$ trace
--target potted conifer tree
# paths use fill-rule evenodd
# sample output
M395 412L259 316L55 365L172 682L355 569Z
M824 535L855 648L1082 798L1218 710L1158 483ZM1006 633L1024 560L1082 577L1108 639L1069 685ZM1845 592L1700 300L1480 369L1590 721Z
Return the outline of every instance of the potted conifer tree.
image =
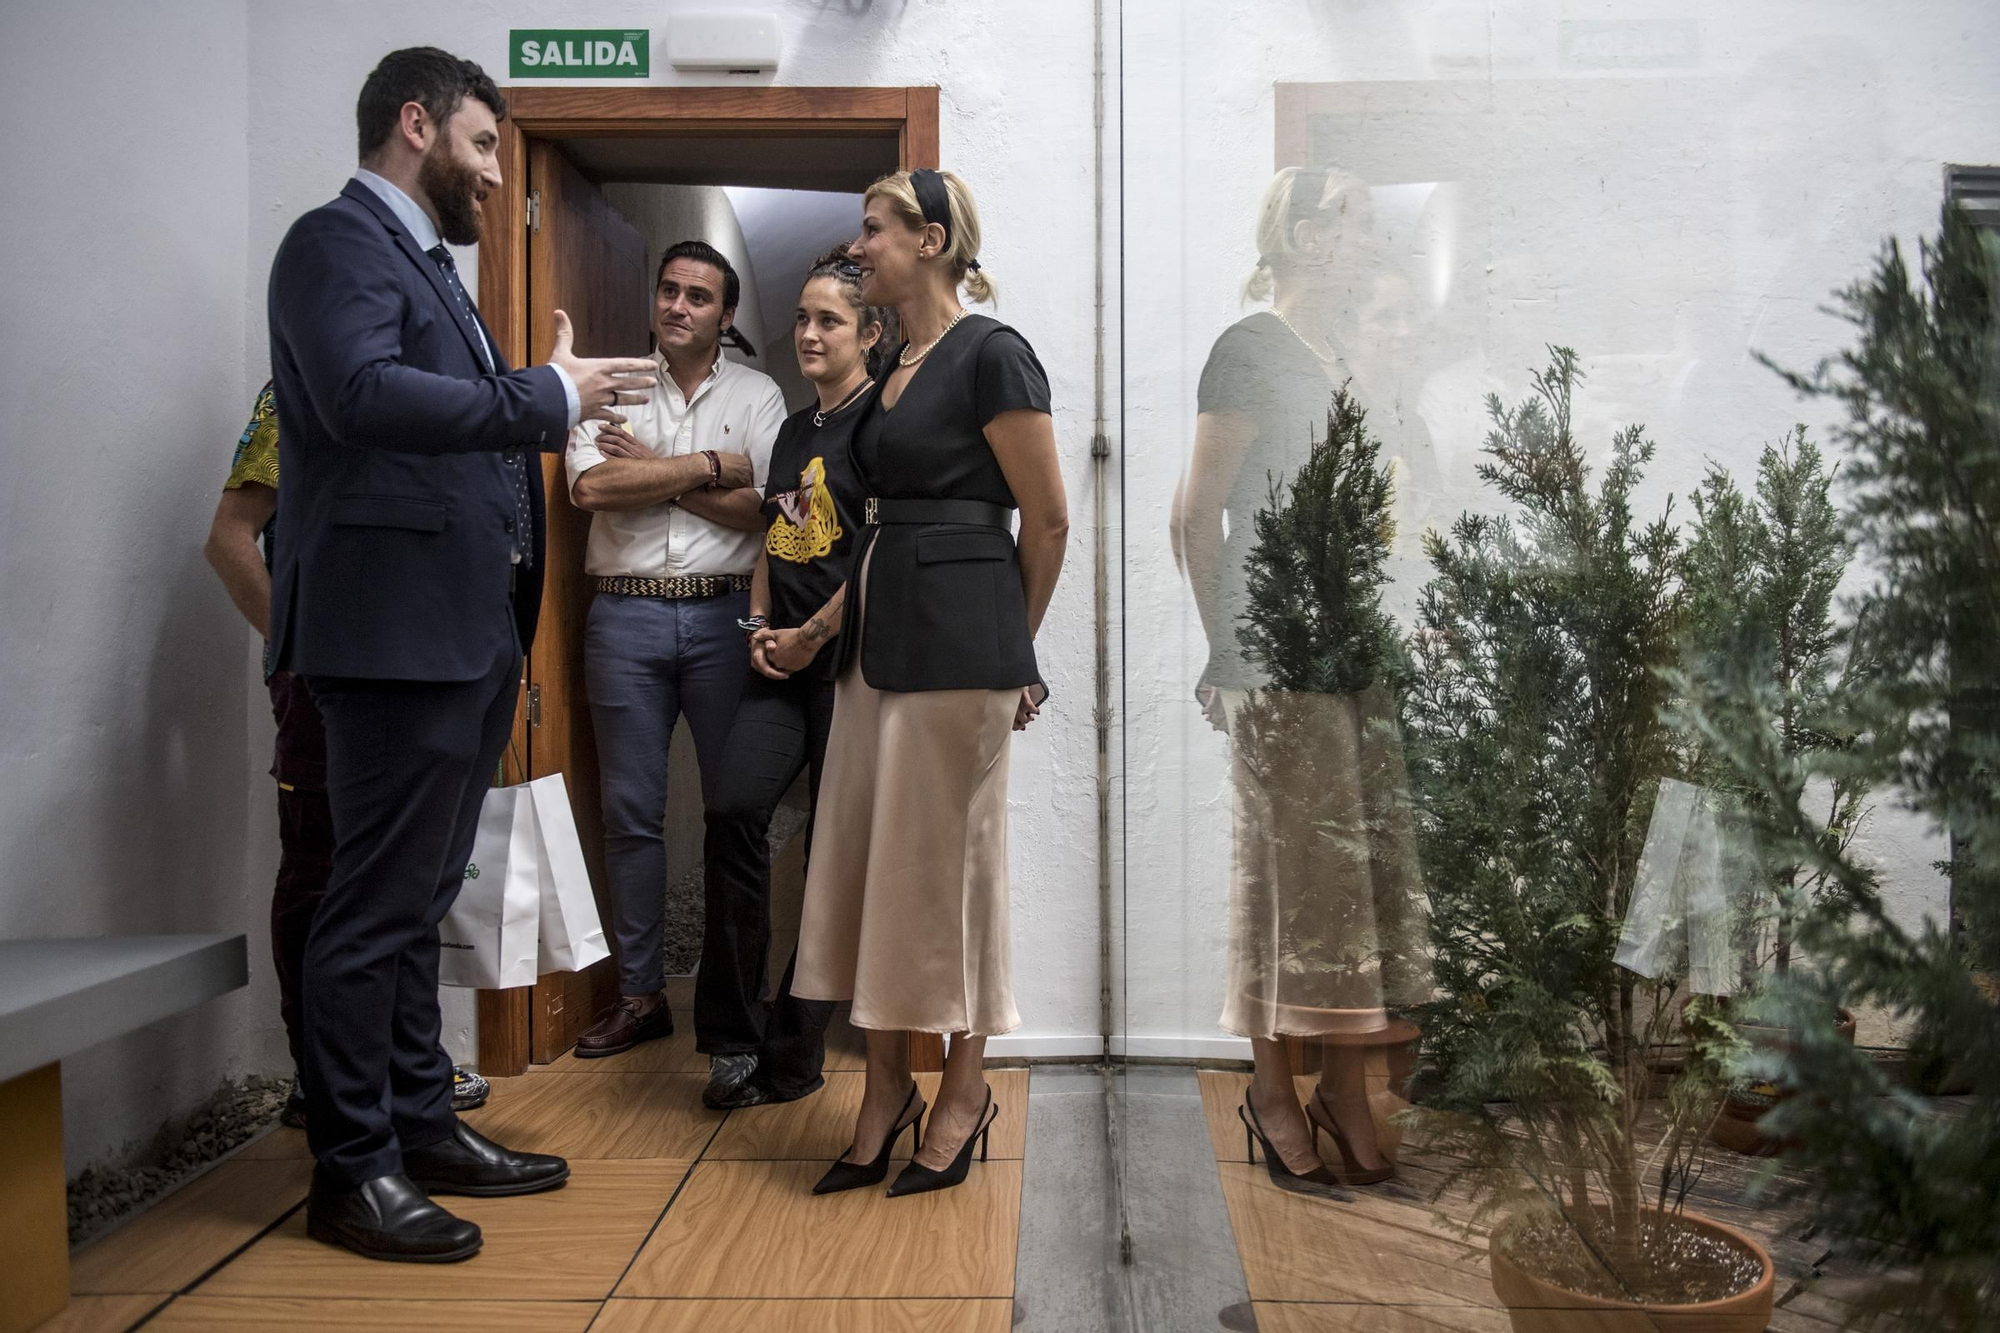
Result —
M1398 697L1407 675L1398 632L1381 601L1392 537L1390 474L1358 402L1344 385L1332 396L1323 432L1293 475L1269 477L1268 503L1254 515L1245 602L1236 631L1246 659L1261 671L1267 684L1248 693L1231 724L1240 776L1257 796L1238 817L1256 820L1259 850L1239 871L1232 930L1265 941L1237 955L1268 974L1235 978L1250 991L1327 1008L1382 1008L1399 1018L1430 995L1422 895L1398 716ZM1397 1098L1410 1069L1408 1023L1394 1020L1383 1032Z
M1572 430L1571 401L1580 374L1573 351L1556 347L1529 400L1509 411L1494 397L1481 477L1514 507L1507 518L1468 514L1426 542L1436 573L1423 592L1405 723L1441 999L1424 1009L1425 1046L1439 1080L1409 1120L1454 1158L1493 1227L1488 1245L1495 1289L1522 1333L1553 1327L1550 1310L1587 1311L1590 1329L1651 1332L1699 1317L1708 1333L1760 1333L1772 1311L1772 1261L1755 1239L1684 1209L1691 1169L1722 1093L1701 1059L1670 1068L1669 1051L1715 1035L1702 1007L1677 1004L1677 979L1646 980L1613 961L1660 779L1679 770L1677 739L1662 718L1685 619L1684 551L1669 512L1644 522L1634 516L1634 494L1654 447L1636 426L1619 432L1597 486Z
M1854 746L1799 755L1787 750L1770 688L1752 679L1690 710L1690 721L1747 785L1764 793L1762 837L1826 878L1819 899L1799 905L1796 944L1813 965L1773 980L1766 1004L1797 1036L1791 1048L1761 1055L1769 1075L1795 1091L1766 1116L1767 1129L1785 1140L1784 1158L1815 1184L1818 1222L1845 1257L1877 1262L1857 1313L1896 1317L1899 1330L1992 1330L2000 1323L2000 1012L1980 980L2000 970L2000 584L2000 243L1949 208L1939 236L1921 246L1921 273L1913 275L1893 240L1864 279L1839 294L1838 309L1856 330L1855 346L1810 374L1786 376L1804 394L1832 399L1846 414L1835 434L1852 489L1847 528L1871 581L1854 616L1874 662L1871 678L1848 702ZM1947 920L1908 927L1884 904L1875 870L1828 834L1808 808L1804 778L1859 780L1949 838ZM1930 1052L1938 1081L1965 1090L1950 1102L1920 1098L1814 1017L1836 1000L1879 1008L1912 1032L1913 1053Z
M1796 763L1790 776L1804 798L1805 756L1848 749L1855 740L1840 705L1867 676L1867 661L1834 613L1834 594L1849 565L1850 549L1831 495L1834 477L1802 424L1779 444L1764 447L1753 496L1746 496L1729 472L1713 465L1693 498L1696 514L1686 553L1688 666L1669 678L1684 698L1703 702L1716 723L1724 724L1730 699L1749 687L1772 712L1780 745ZM1760 843L1759 879L1734 894L1739 967L1734 994L1720 1003L1744 1050L1786 1048L1792 1035L1753 1013L1765 975L1787 976L1794 962L1797 914L1826 890L1829 871ZM1733 1078L1710 1138L1740 1152L1767 1156L1777 1145L1757 1122L1786 1089L1766 1077ZM1845 771L1815 785L1812 800L1831 850L1845 852L1865 819L1866 786L1858 772ZM1747 811L1760 810L1768 801L1759 786L1745 782L1713 747L1689 730L1688 770L1695 781ZM1843 1008L1825 1014L1842 1040L1853 1041L1855 1017ZM1754 714L1737 720L1737 725L1757 725Z

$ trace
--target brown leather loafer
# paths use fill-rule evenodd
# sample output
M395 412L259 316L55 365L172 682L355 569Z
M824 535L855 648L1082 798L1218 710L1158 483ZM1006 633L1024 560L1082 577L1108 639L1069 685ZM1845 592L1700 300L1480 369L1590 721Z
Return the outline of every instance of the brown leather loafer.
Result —
M639 1005L643 1002L638 997L624 997L576 1041L575 1053L578 1058L597 1058L621 1053L644 1041L672 1035L673 1027L670 1011L663 998L652 1011L641 1016Z

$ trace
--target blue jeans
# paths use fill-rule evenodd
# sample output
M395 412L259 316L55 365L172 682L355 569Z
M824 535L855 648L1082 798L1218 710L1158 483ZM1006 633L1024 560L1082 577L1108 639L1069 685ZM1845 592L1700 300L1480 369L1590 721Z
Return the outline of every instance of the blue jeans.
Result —
M662 940L666 884L666 852L663 834L670 740L678 718L685 712L694 743L705 803L719 790L727 739L750 672L746 638L735 622L748 614L748 591L706 598L662 599L599 593L591 605L585 635L585 675L599 760L608 875L622 995L653 995L665 986Z

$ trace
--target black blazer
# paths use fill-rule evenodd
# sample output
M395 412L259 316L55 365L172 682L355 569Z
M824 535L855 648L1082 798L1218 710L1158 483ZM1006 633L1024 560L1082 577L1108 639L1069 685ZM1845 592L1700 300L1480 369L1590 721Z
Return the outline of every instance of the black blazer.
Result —
M568 405L560 378L550 366L510 372L494 345L497 373L488 374L473 334L459 316L440 272L379 197L359 181L350 181L336 200L304 215L290 229L275 255L268 290L271 363L279 421L281 484L272 577L272 640L274 669L331 676L438 681L477 680L504 651L531 641L542 595L543 503L539 452L560 450L567 438ZM524 450L532 512L534 565L513 578L511 557L516 505L503 451Z
M863 678L877 690L1010 689L1040 683L1015 537L996 522L885 523L871 528L858 548L850 589L859 588L864 565L868 573L861 597L848 597L837 672L853 663L858 639ZM938 344L905 387L894 409L885 412L876 396L856 428L852 456L867 497L909 501L958 500L1012 509L1016 503L982 430L1000 412L1018 409L1050 411L1046 376L1028 343L1010 327L984 316L968 316Z

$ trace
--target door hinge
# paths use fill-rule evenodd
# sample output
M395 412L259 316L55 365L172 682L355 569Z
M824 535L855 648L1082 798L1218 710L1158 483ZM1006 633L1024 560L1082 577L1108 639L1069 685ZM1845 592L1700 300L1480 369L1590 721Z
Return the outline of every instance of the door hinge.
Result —
M528 195L526 212L528 229L532 232L538 234L541 228L541 196L539 190L532 190Z
M528 724L531 728L538 728L541 724L541 691L538 684L529 685L528 692L527 708Z

